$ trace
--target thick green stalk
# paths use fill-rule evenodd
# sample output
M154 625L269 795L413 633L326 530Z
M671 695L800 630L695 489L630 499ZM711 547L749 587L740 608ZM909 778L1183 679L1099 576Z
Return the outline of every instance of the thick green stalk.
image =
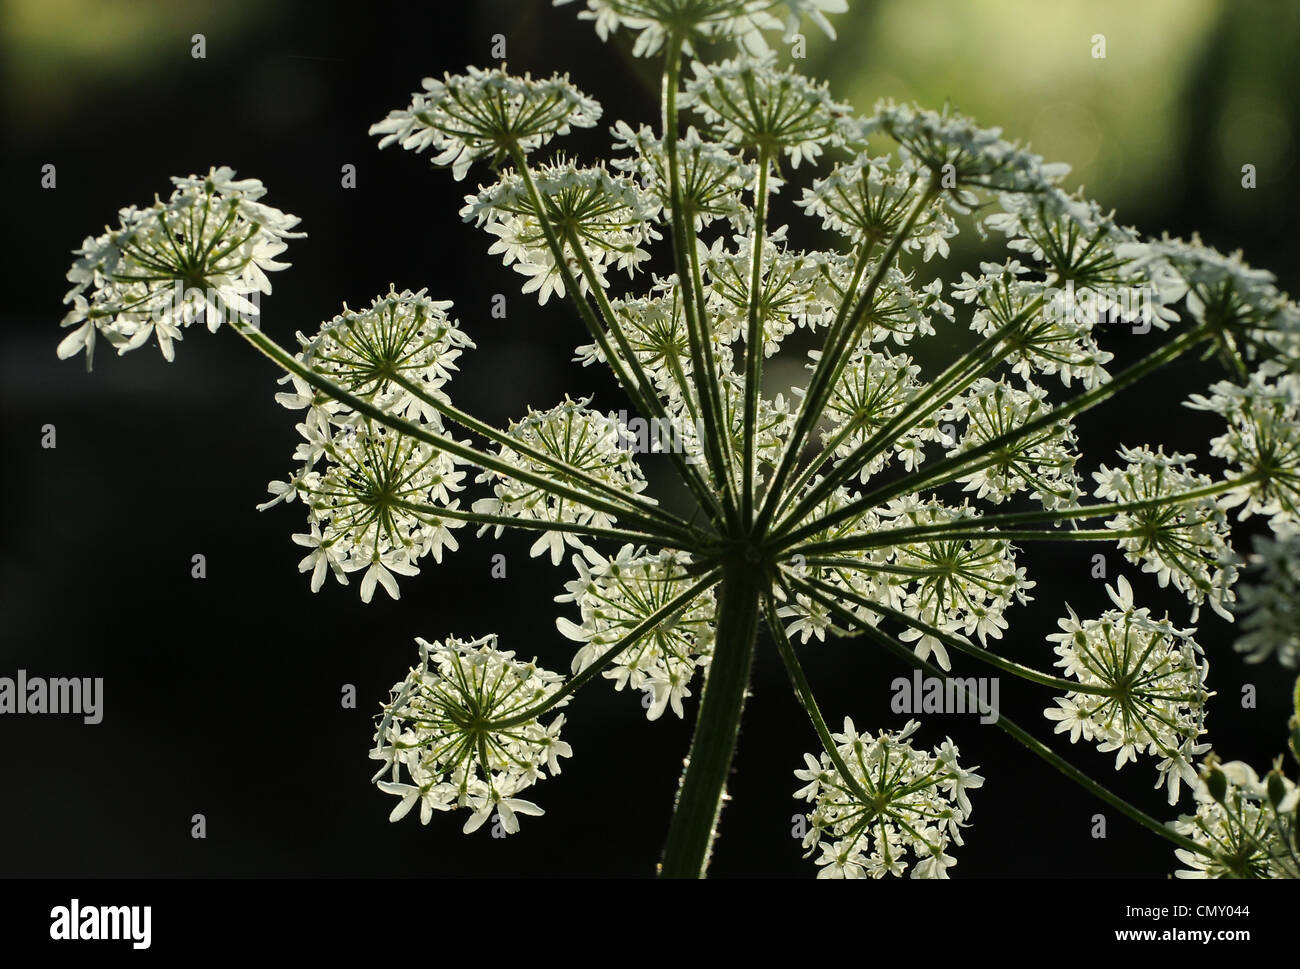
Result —
M661 877L682 878L703 878L707 867L727 779L736 746L750 674L758 623L761 588L756 579L757 570L744 562L734 562L725 567L721 586L717 636L688 757L659 871Z

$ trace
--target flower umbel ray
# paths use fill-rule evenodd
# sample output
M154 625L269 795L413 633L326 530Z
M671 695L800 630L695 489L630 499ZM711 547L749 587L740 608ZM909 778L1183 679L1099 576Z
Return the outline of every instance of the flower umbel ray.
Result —
M264 203L265 187L226 168L174 180L175 192L77 249L59 357L92 353L99 335L123 353L155 340L166 360L199 310L214 331L223 321L284 371L278 402L301 415L292 469L260 508L301 501L308 528L294 535L313 593L360 573L360 597L422 590L417 573L458 553L467 533L527 532L533 554L561 569L555 634L525 663L491 636L420 640L420 659L381 706L375 733L378 788L399 798L390 819L464 810L464 830L521 831L520 817L542 814L530 791L582 747L581 689L599 679L639 696L648 720L699 710L670 821L660 874L697 877L708 870L758 642L776 646L817 744L796 772L819 877L948 877L970 825L973 792L1003 775L995 763L978 773L930 723L858 729L876 710L836 711L831 732L800 661L801 651L840 639L846 670L865 646L940 678L967 661L1055 693L1043 719L1115 756L1115 769L1153 769L1171 804L1195 797L1197 811L1169 827L1130 805L1004 715L994 720L1036 756L1173 846L1194 874L1294 874L1280 858L1294 848L1293 783L1276 768L1267 781L1205 757L1210 640L1192 624L1249 614L1239 649L1295 667L1297 651L1284 604L1296 577L1283 562L1300 529L1300 312L1269 275L1193 240L1147 239L1062 183L1068 170L960 114L883 101L864 117L773 54L763 37L791 34L806 16L827 31L845 0L586 0L579 16L662 66L656 125L615 121L609 156L588 164L555 148L556 139L600 121L601 105L562 75L539 79L497 68L426 78L410 101L370 127L380 144L422 153L461 181L477 166L485 177L459 210L542 305L556 297L572 309L577 363L609 367L637 418L625 424L613 403L574 393L494 427L454 403L454 383L484 336L474 320L461 324L451 301L395 286L283 347L259 327L255 304L299 220ZM1226 423L1208 432L1209 459L1129 440L1107 464L1086 453L1074 421L1199 350L1228 364L1228 375L1188 401L1189 410ZM1017 624L1043 544L1081 542L1119 548L1145 590L1117 576L1109 612L1081 618L1064 603L1053 652L1023 663L998 653L1006 636L1043 641ZM1272 532L1246 564L1267 581L1238 598L1233 526L1250 519ZM1006 244L1003 259L950 271L951 241L965 226ZM794 188L796 208L832 235L825 248L800 248L772 204ZM1113 372L1107 323L1153 330L1137 361ZM801 387L773 393L770 361L811 341ZM1177 624L1135 601L1164 589L1189 616ZM649 461L670 465L678 493L652 495ZM935 367L920 349L940 335L959 350Z

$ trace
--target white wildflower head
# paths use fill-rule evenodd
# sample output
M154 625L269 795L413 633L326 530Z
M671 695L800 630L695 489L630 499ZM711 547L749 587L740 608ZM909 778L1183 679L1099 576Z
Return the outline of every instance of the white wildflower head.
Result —
M1239 618L1240 635L1234 644L1237 651L1246 654L1246 662L1260 663L1274 656L1282 666L1292 669L1300 668L1300 533L1292 526L1278 532L1275 538L1255 536L1253 553L1247 559L1249 581L1242 581L1233 611Z
M960 477L966 491L974 491L977 498L997 505L1024 491L1050 508L1073 505L1082 494L1074 467L1079 457L1071 423L1063 420L1045 425L994 451L991 461L979 469ZM954 454L988 445L1050 413L1046 391L1028 382L1025 389L1016 388L1005 380L981 379L940 414L940 422L960 428Z
M1073 611L1058 623L1063 631L1046 637L1056 644L1057 666L1088 690L1071 691L1055 700L1056 706L1045 710L1046 717L1057 722L1056 733L1069 733L1071 743L1096 741L1100 752L1116 752L1116 770L1143 754L1159 758L1157 786L1167 785L1169 803L1176 803L1181 781L1195 781L1192 759L1208 750L1210 745L1196 742L1204 732L1205 706L1211 694L1205 687L1209 664L1189 630L1176 629L1167 619L1155 620L1147 608L1135 608L1128 581L1122 577L1108 591L1116 607L1094 620L1080 620Z
M856 244L866 241L877 243L887 242L902 228L916 199L920 178L917 170L895 170L887 157L874 157L862 152L849 161L836 164L826 176L815 179L796 204L808 214L821 219L823 228L843 235ZM913 234L920 234L928 223L940 222L955 235L956 227L936 208L931 208L917 224Z
M467 198L460 214L465 221L473 221L497 238L488 251L502 256L503 263L529 278L522 291L537 292L539 303L545 304L552 293L564 297L566 282L551 242L559 247L568 268L578 280L584 294L591 285L581 266L579 252L589 261L601 288L608 285L604 275L610 267L632 274L650 256L645 244L660 237L654 223L658 204L630 178L611 174L603 167L580 167L574 163L562 161L544 166L531 174L532 187L517 173L507 173L499 182Z
M195 319L202 318L214 333L224 321L256 327L260 296L272 292L267 272L288 268L276 258L283 253L299 219L261 202L266 190L257 179L236 179L232 168L212 168L206 176L173 177L174 190L166 201L158 199L148 208L127 207L119 210L119 227L85 240L66 278L74 285L63 301L73 305L62 321L63 327L77 327L58 344L57 355L63 360L84 350L90 368L97 335L101 335L121 354L138 348L154 336L165 359L173 360L175 342Z
M446 397L441 388L450 380L463 350L475 346L456 321L447 316L452 302L427 299L424 289L416 293L391 289L387 295L375 297L370 307L359 312L348 309L324 324L313 338L299 337L303 349L298 359L353 395L367 399L388 412L431 423L439 421L437 412L415 395L419 392ZM300 377L296 385L303 394L310 393L318 422L326 414L338 414L339 408L325 393L306 391ZM284 395L282 403L300 403L301 395ZM416 385L414 393L406 384Z
M984 338L1003 333L1010 369L1028 384L1035 375L1055 376L1068 388L1076 378L1089 390L1110 379L1105 367L1114 357L1098 345L1094 332L1097 317L1108 308L1087 297L1088 290L1061 289L1049 284L1048 277L1038 280L1021 278L1031 270L1014 258L1001 264L984 262L978 278L963 272L961 282L952 287L953 298L974 306L970 328Z
M780 30L786 38L793 36L803 17L807 17L830 37L835 38L834 30L826 15L845 12L848 0L585 0L585 8L579 12L579 18L593 21L598 36L603 42L620 29L636 34L633 55L649 57L660 52L674 34L689 52L695 44L732 41L742 49L754 53L768 51L762 32ZM575 0L552 0L556 6L567 5Z
M561 772L560 757L572 756L571 746L559 738L565 715L559 713L544 724L535 709L557 710L568 702L568 697L555 698L565 679L497 647L497 637L461 641L454 637L431 643L418 638L421 660L392 690L392 699L384 705L371 756L383 765L373 779L381 790L401 799L390 815L390 821L400 820L419 802L421 823L428 824L434 811L469 810L463 830L469 834L492 818L506 835L519 831L518 815L536 816L545 813L535 804L518 796L538 781Z
M887 578L878 588L889 597L884 600L918 621L899 635L900 641L913 643L918 658L927 659L932 651L942 669L950 669L950 660L943 641L934 631L961 637L977 636L986 646L988 638L1000 639L1008 624L1003 615L1011 605L1031 601L1027 591L1036 585L1015 561L1015 549L1010 543L994 538L938 537L878 550L889 557L877 567ZM933 525L958 522L971 518L969 507L948 507L936 502L899 502L882 511L882 517L901 525Z
M1269 516L1274 527L1300 524L1300 374L1286 370L1281 363L1271 361L1262 363L1243 386L1224 380L1211 387L1209 396L1192 395L1187 406L1216 413L1227 420L1227 431L1211 440L1211 454L1229 462L1239 474L1239 484L1219 500L1224 507L1239 507L1239 517L1244 519L1257 514Z
M431 160L434 165L450 167L456 180L462 180L473 162L483 159L494 164L509 156L512 150L531 152L575 128L594 127L601 114L600 105L570 83L566 74L544 79L512 75L501 69L482 70L471 66L464 75L445 74L444 79L425 78L408 107L391 111L387 118L370 126L370 135L380 135L380 149L393 144L418 152L429 149L435 153Z
M1002 140L1000 128L980 128L970 119L947 109L936 112L883 99L876 104L874 115L860 128L863 135L880 129L900 145L906 157L923 166L957 211L965 211L979 202L975 190L1023 193L1039 193L1047 191L1069 172L1069 165L1049 163L1015 143Z
M555 601L576 603L581 622L558 616L557 627L566 638L582 644L571 663L575 674L590 667L640 626L687 591L695 580L687 561L672 553L649 554L626 544L616 555L606 557L593 554L572 556L577 575ZM678 718L684 718L683 699L693 695L690 688L697 668L706 672L712 652L717 605L713 593L708 590L682 606L621 653L602 674L620 691L627 687L646 696L646 718L657 720L669 706Z
M839 459L847 458L859 446L867 441L893 418L920 388L920 369L907 354L894 354L887 350L875 351L862 347L856 350L844 370L827 405L827 416L831 424L823 432L823 439ZM856 479L864 483L897 456L909 467L915 467L923 455L925 433L911 430L895 439L892 447L860 465Z
M1187 867L1176 872L1176 877L1195 879L1219 878L1246 879L1300 877L1300 857L1297 853L1297 806L1300 802L1300 790L1276 766L1262 782L1250 765L1239 761L1219 763L1211 756L1195 784L1196 812L1173 823L1174 830L1195 842L1203 850L1177 849L1176 856Z
M746 227L748 211L742 201L742 193L752 183L754 168L725 146L704 140L692 125L678 143L678 186L682 211L698 231L720 218L728 219L738 230ZM615 150L628 152L627 156L612 159L611 166L636 178L649 190L666 213L672 210L672 182L669 164L662 140L645 124L634 130L625 122L620 121L614 126Z
M589 399L576 401L566 398L565 402L545 411L530 410L525 418L511 424L507 435L522 447L559 462L628 495L639 494L646 486L645 477L630 448L626 447L616 415L597 412L588 407ZM476 481L491 484L495 497L480 499L472 505L475 512L546 523L603 528L615 523L618 517L574 498L551 491L542 485L498 471L484 471ZM537 538L530 553L536 557L547 551L554 566L561 563L566 547L580 550L587 547L578 530L546 530ZM497 455L507 464L563 484L579 482L553 469L546 461L505 444Z
M1148 271L1154 284L1173 298L1183 295L1190 317L1207 328L1221 358L1240 375L1245 376L1248 365L1263 359L1279 359L1292 368L1300 362L1300 306L1276 288L1273 273L1246 265L1239 252L1226 256L1194 237L1188 242L1165 235L1159 240L1125 246L1119 251L1134 258L1135 263Z
M1120 535L1119 544L1130 563L1141 564L1144 572L1153 573L1162 587L1172 584L1196 607L1207 600L1214 610L1229 621L1237 573L1225 513L1213 497L1180 498L1212 485L1212 478L1190 471L1193 456L1145 447L1121 447L1118 452L1125 466L1112 469L1103 464L1093 476L1097 483L1096 496L1116 503L1137 505L1108 520L1106 526Z
M910 866L912 878L947 878L947 869L957 864L947 849L963 843L961 832L972 810L966 791L982 787L983 777L957 765L958 750L949 740L931 753L915 748L909 739L921 725L912 720L900 731L881 731L878 736L858 732L846 716L842 733L832 734L836 753L805 754L806 769L794 771L796 778L807 783L794 796L815 805L808 814L809 830L803 841L809 856L820 848L818 878L856 878L903 874Z
M796 169L803 161L815 162L825 149L840 142L840 121L849 115L851 108L832 99L825 84L818 84L790 69L777 70L774 54L758 59L743 57L715 64L694 63L694 77L687 83L685 103L698 112L720 142L733 149L751 152L772 162L785 155Z
M324 429L306 424L297 425L305 440L295 456L304 459L304 469L284 486L269 488L278 499L295 493L306 506L310 532L293 536L295 542L311 549L298 568L312 572L312 590L319 591L329 573L345 585L347 573L364 570L360 591L363 601L370 601L378 584L395 600L400 595L396 575L417 575L417 560L429 554L439 563L445 551L456 551L459 545L451 530L463 527L464 521L438 514L445 509L456 512L460 501L451 497L462 489L466 471L457 470L457 460L429 444L395 432L367 418L356 417L355 423L332 424Z

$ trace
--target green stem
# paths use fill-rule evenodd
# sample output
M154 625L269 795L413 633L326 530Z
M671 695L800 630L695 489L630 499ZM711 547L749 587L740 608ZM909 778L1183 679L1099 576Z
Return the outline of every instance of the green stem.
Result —
M1000 670L1039 685L1063 691L1109 697L1114 695L1114 689L1102 686L1092 686L1073 680L1068 680L1044 673L1002 657L961 637L952 635L927 622L912 617L905 613L843 589L836 588L818 580L804 580L824 594L845 599L861 607L933 637L948 647L982 661Z
M1013 540L1029 540L1033 535L1045 541L1057 540L1068 541L1073 534L1091 534L1087 531L1054 533L1049 531L1033 532L1002 530L1002 526L1061 522L1103 517L1163 506L1171 506L1216 495L1259 480L1259 476L1252 473L1225 480L1177 494L1152 498L1051 510L1018 512L979 516L940 523L887 529L799 546L796 551L806 556L846 551L859 551L939 538L995 538ZM1124 532L1106 530L1115 539L1126 537ZM788 542L782 542L780 548L788 547Z
M765 598L765 617L767 626L785 666L796 695L813 725L823 747L846 785L865 803L869 803L872 799L869 793L863 790L841 755L821 712L793 646L787 636L774 604L770 598Z
M620 640L611 646L594 661L567 681L563 687L543 702L505 720L487 725L494 730L508 729L527 722L553 708L559 700L574 693L606 668L608 664L620 654L685 607L710 588L718 579L718 572L711 572L640 622Z
M787 476L793 469L806 438L821 417L848 359L848 350L861 332L877 291L923 210L930 204L938 193L937 185L933 183L918 200L882 255L849 317L842 320L838 315L801 405L794 428L771 486L768 490L758 520L758 530L765 531L775 514ZM848 304L847 292L841 310ZM863 259L870 250L864 248Z
M568 464L545 452L531 447L521 440L514 438L440 399L415 382L399 374L392 377L392 381L435 410L443 416L492 442L510 449L611 498L635 506L642 514L659 520L671 527L683 527L686 523L637 495L622 491L588 472Z
M825 474L816 487L803 498L799 497L827 461L833 460L839 438L830 442L810 461L794 484L780 498L774 514L780 514L793 500L800 502L791 518L802 515L851 479L870 460L893 444L903 432L961 393L1002 361L1011 344L1003 345L1005 339L1021 325L1017 319L1006 324L951 364L923 390L906 403L888 422L877 429ZM852 424L845 428L846 433L852 433Z
M751 240L750 290L747 310L745 399L743 424L742 521L748 524L752 520L755 484L754 452L758 405L761 394L761 380L765 342L761 301L763 254L769 190L769 159L765 149L758 154L758 182L755 190L754 225Z
M627 339L589 259L576 234L571 229L566 239L578 259L585 278L626 362L642 387L643 409L647 418L668 420L666 411L640 361ZM717 521L722 515L723 511L720 501L696 466L688 463L680 451L673 449L667 453L702 507L707 508Z
M1206 336L1207 328L1203 324L1189 330L1133 365L1112 379L1011 431L995 436L975 447L948 457L858 498L825 518L804 524L797 508L777 529L778 548L787 547L817 532L846 520L863 511L879 506L902 494L915 493L957 478L995 460L990 455L1051 424L1057 423L1095 406L1174 359Z
M736 746L751 668L758 623L760 592L754 569L741 561L726 565L721 586L717 635L691 745L659 870L660 877L699 878L706 872L727 779Z
M402 500L393 500L392 505L430 519L448 519L486 526L497 526L528 531L559 532L579 534L587 537L640 545L655 545L689 552L699 549L699 544L628 530L599 527L584 523L521 518L509 516L483 513Z
M678 107L677 102L683 38L674 33L668 38L662 88L662 133L669 185L670 231L676 275L681 293L694 374L705 426L705 453L722 492L722 502L727 523L734 529L739 525L739 506L735 498L730 447L730 427L725 418L702 291L693 257L695 239L684 214L678 151Z
M638 512L570 487L554 479L533 473L389 413L369 402L347 391L302 363L263 332L247 326L232 324L236 332L283 369L297 376L316 389L367 417L394 431L436 447L475 466L524 482L547 492L635 523L651 534L673 535L688 541L698 538L694 530L685 525L669 529L666 524L647 518Z

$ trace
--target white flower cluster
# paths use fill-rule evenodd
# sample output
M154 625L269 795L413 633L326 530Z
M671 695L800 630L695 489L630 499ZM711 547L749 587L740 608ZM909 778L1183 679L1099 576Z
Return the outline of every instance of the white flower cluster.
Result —
M698 232L720 218L728 220L738 232L747 229L749 212L742 202L742 192L753 183L754 168L724 146L703 140L692 125L677 144L679 190L683 212ZM635 178L652 193L665 212L672 212L672 195L668 161L662 140L645 124L634 130L626 122L618 121L612 130L616 152L628 152L627 156L613 159L610 166Z
M603 166L581 167L572 162L561 161L543 165L531 174L532 188L519 173L509 172L499 182L468 197L460 215L466 222L472 221L497 239L488 251L502 256L504 264L529 278L522 291L535 292L543 306L553 294L566 295L564 273L556 259L552 241L561 249L568 270L578 278L581 293L589 292L590 282L580 269L579 251L588 259L602 289L608 285L604 274L611 266L631 275L651 255L643 246L661 237L654 224L658 203L629 177L610 174ZM565 226L565 235L548 239L548 227Z
M572 756L570 745L559 738L565 715L559 714L545 724L529 712L543 703L552 711L566 704L569 697L554 698L565 678L514 658L514 652L499 650L496 635L465 641L449 636L444 643L419 640L421 663L393 688L376 733L371 758L383 762L373 780L382 791L402 798L390 815L390 821L400 820L419 802L421 822L428 825L434 811L470 810L463 831L470 834L492 818L506 835L519 831L518 815L540 816L544 810L518 795L538 781L561 772L559 758Z
M825 411L830 424L822 433L823 441L837 458L846 459L893 418L920 388L920 368L910 356L860 347L853 352L836 385ZM857 480L863 483L884 468L895 455L908 471L917 467L924 455L924 444L929 435L926 428L912 427L895 438L891 447L859 465Z
M859 732L846 716L842 733L831 735L840 764L825 750L818 756L805 754L806 769L794 771L796 778L807 783L794 796L815 805L808 817L809 829L802 843L810 855L820 847L818 878L856 878L903 874L912 862L911 878L945 878L956 860L947 852L951 844L963 845L961 832L972 810L967 791L981 787L985 778L957 764L958 749L949 739L931 753L916 749L908 740L921 725L911 719L901 731L881 731L878 736Z
M438 515L443 508L455 511L460 504L450 496L462 490L466 472L457 470L458 460L430 445L389 430L366 418L358 418L355 424L331 428L328 438L306 424L297 425L306 439L294 456L304 458L307 469L288 483L273 482L270 489L277 497L260 508L298 494L307 507L310 533L293 535L293 541L310 549L298 569L312 572L312 591L319 591L328 572L345 585L347 573L366 570L360 588L361 599L369 603L378 584L395 600L400 596L396 575L418 575L417 560L429 554L440 564L444 550L455 551L460 547L451 530L463 527L463 521Z
M985 647L989 638L1000 639L1008 625L1004 613L1010 605L1030 602L1028 591L1036 585L1016 563L1014 545L992 537L985 539L936 539L902 545L890 550L896 573L889 577L888 586L897 608L909 616L954 637L976 636ZM937 523L961 520L971 516L967 508L952 509L933 503L904 509L899 506L889 509L890 517L903 521ZM930 632L911 626L898 636L902 642L913 642L916 655L924 661L933 652L941 668L950 669L950 661L942 641Z
M773 161L784 154L795 169L803 162L816 162L824 148L839 144L842 121L851 115L851 107L833 100L825 83L817 84L792 69L778 70L774 53L759 58L741 57L713 64L693 63L694 77L686 84L683 104L694 109L710 127L718 141L729 148L752 151Z
M588 408L589 399L575 401L567 398L563 403L544 411L531 410L524 419L511 423L507 434L520 443L629 495L640 494L647 484L643 473L621 435L616 414L605 415ZM506 516L518 519L604 528L616 522L615 516L572 498L497 471L484 470L475 481L492 484L495 497L476 500L471 508L475 513ZM560 565L566 547L582 550L587 547L578 531L547 530L536 539L530 554L535 557L549 551L552 564ZM547 464L507 446L501 446L498 456L510 465L568 486L583 487L581 480L557 471ZM503 526L497 525L494 532L499 535Z
M1007 249L1024 254L1042 270L1046 288L1045 323L1071 324L1080 335L1089 333L1100 323L1129 325L1141 333L1153 327L1165 331L1180 315L1169 305L1184 296L1185 286L1167 286L1164 276L1155 282L1145 268L1150 254L1134 229L1120 225L1097 202L1053 188L1033 194L1000 193L998 200L1003 211L986 217L983 224L1007 235ZM1112 358L1107 352L1099 365Z
M1079 456L1071 421L1054 421L997 448L993 460L958 478L977 498L997 505L1026 490L1048 509L1073 506L1082 494L1075 469ZM939 414L939 422L966 425L952 453L961 454L999 439L1051 413L1046 391L1027 381L1024 389L1016 388L1005 380L980 379Z
M1219 614L1230 621L1237 572L1225 513L1213 497L1186 499L1178 497L1213 484L1210 478L1189 470L1194 456L1143 447L1121 447L1118 453L1125 466L1112 469L1103 464L1093 476L1097 484L1095 496L1118 503L1141 503L1141 507L1119 513L1107 521L1106 527L1124 535L1118 542L1129 562L1142 565L1143 571L1155 574L1161 588L1171 584L1186 595L1196 611L1205 600Z
M446 400L441 388L450 380L464 349L474 349L473 341L447 313L453 302L427 299L426 290L398 292L391 287L388 294L374 298L370 307L359 312L347 309L323 325L311 339L299 333L301 361L348 392L372 402L386 412L437 425L440 418L437 411L404 384L412 384L419 393ZM310 421L322 429L347 409L345 405L312 390L302 378L290 377L295 393L278 395L277 400L291 409L310 405Z
M464 526L463 520L438 515L439 509L457 510L466 473L460 459L432 445L379 424L293 375L292 390L275 395L286 409L307 409L305 420L296 427L303 438L293 456L302 466L288 481L272 481L268 487L272 499L258 507L263 509L300 497L307 509L309 533L293 535L293 541L311 550L300 562L299 571L312 573L312 591L319 591L329 573L346 585L348 573L365 570L359 593L367 603L379 585L395 599L400 595L396 575L417 575L417 559L430 554L440 564L444 550L455 551L460 547L451 530ZM430 300L421 292L390 292L374 299L370 308L359 312L346 309L309 338L300 333L298 361L386 413L408 418L427 430L443 432L442 416L416 393L447 399L442 391L463 349L474 345L446 312L452 303Z
M784 339L800 327L823 328L832 321L843 295L835 286L848 275L834 254L797 251L786 245L784 230L765 237L760 265L760 311L762 319L764 357L776 355ZM699 253L711 328L728 347L745 338L754 250L752 236L737 234L729 247L722 237L706 248L701 244ZM729 363L734 356L729 352L723 359Z
M1230 462L1242 477L1242 482L1219 500L1224 508L1240 507L1238 515L1242 520L1256 514L1269 516L1273 529L1300 523L1300 375L1278 361L1265 361L1242 386L1225 380L1212 385L1209 396L1192 395L1186 406L1216 413L1227 419L1227 431L1211 440L1211 454Z
M1000 128L979 128L971 119L946 109L941 113L911 105L900 105L889 99L883 99L876 104L873 117L860 124L861 136L881 129L900 145L902 152L924 166L947 192L948 203L955 211L964 213L979 201L973 189L1030 194L1049 192L1070 170L1064 163L1049 163L1015 143L1002 140Z
M1296 808L1300 803L1300 789L1276 768L1262 781L1248 763L1236 762L1210 763L1195 785L1196 811L1174 822L1174 830L1202 846L1203 853L1180 847L1175 853L1186 868L1175 873L1177 878L1192 879L1223 878L1300 878L1300 857L1297 842Z
M580 625L563 616L556 618L557 628L566 638L583 644L574 657L572 667L574 673L587 669L639 626L688 590L693 580L687 570L688 562L672 552L649 553L626 544L616 555L605 557L592 552L572 558L578 576L565 585L566 592L555 601L576 603L580 612ZM692 696L690 686L696 669L707 671L712 652L716 620L716 603L713 591L706 591L688 602L622 652L602 673L620 691L627 687L646 696L646 718L656 721L670 705L677 717L684 718L683 699Z
M1072 291L1058 290L1047 282L1021 279L1030 269L1013 258L1002 264L984 262L979 278L963 272L961 282L951 288L953 298L977 306L971 316L971 329L985 337L1006 331L1012 371L1029 383L1032 375L1056 376L1068 388L1076 378L1089 390L1110 379L1105 366L1114 356L1100 348L1094 336L1095 319L1108 305L1081 299Z
M1068 732L1072 743L1097 741L1100 753L1116 752L1116 770L1143 753L1160 758L1156 787L1167 786L1169 804L1176 803L1181 781L1195 782L1192 760L1210 748L1197 740L1204 733L1205 705L1211 694L1205 687L1209 664L1189 630L1176 629L1167 619L1155 620L1147 608L1135 608L1128 580L1121 577L1107 590L1116 607L1095 620L1080 620L1073 611L1058 623L1063 632L1048 636L1060 658L1055 664L1092 692L1073 691L1055 699L1056 706L1045 710L1044 716L1057 722L1055 733Z
M84 351L90 369L97 335L101 335L121 354L141 347L154 335L164 358L171 362L181 331L201 316L213 333L226 321L256 327L259 294L270 294L272 287L266 273L288 267L276 259L287 248L284 240L302 235L291 231L300 220L260 201L267 191L258 179L236 179L234 170L220 166L204 176L173 177L174 190L166 202L158 199L149 208L126 207L119 211L119 227L85 240L66 278L74 285L63 300L73 305L60 325L76 328L58 344L57 355L62 360Z
M1146 270L1155 286L1169 301L1183 296L1192 319L1209 326L1223 356L1244 372L1244 362L1275 358L1294 363L1300 356L1300 306L1275 287L1273 273L1248 266L1238 252L1228 256L1202 243L1196 235L1188 242L1165 235L1159 240L1119 247L1121 255L1132 256L1136 266Z
M1292 669L1300 668L1300 533L1293 525L1278 531L1275 538L1255 536L1253 552L1247 561L1253 581L1241 584L1234 612L1240 619L1241 634L1234 645L1238 652L1246 653L1246 662L1259 663L1274 655L1282 666Z
M370 126L369 134L381 136L380 149L393 144L418 152L431 148L436 153L431 160L434 165L450 167L456 180L461 181L476 160L500 161L513 146L528 153L575 128L593 128L601 114L600 105L573 86L566 75L534 80L530 75L516 76L499 69L483 70L470 66L467 74L422 79L422 90L414 93L409 107L392 110L387 118Z
M659 53L672 33L679 32L688 47L699 42L715 43L728 40L753 53L765 53L768 49L762 32L780 30L789 39L797 29L802 17L806 16L830 37L835 38L835 32L825 15L847 11L847 0L585 0L586 8L579 13L579 18L593 21L597 35L603 42L620 29L636 33L633 55L647 57ZM574 0L553 0L555 6L566 5Z

